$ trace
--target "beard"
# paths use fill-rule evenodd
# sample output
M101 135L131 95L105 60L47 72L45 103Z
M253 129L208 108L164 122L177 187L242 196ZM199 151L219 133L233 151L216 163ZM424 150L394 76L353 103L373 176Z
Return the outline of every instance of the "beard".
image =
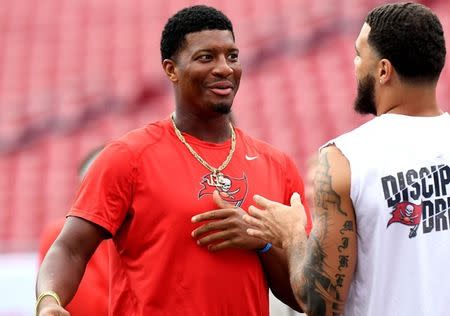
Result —
M218 103L213 105L213 111L220 114L229 114L231 111L231 104L225 103Z
M375 77L368 75L362 79L358 81L357 96L354 102L354 109L357 113L362 114L371 114L376 115L375 90Z

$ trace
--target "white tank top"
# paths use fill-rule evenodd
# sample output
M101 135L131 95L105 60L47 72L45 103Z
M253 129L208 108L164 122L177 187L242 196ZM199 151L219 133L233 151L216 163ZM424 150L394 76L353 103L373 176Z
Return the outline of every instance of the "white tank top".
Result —
M436 117L415 117L392 114L385 114L370 121L356 129L329 142L335 144L349 161L351 170L351 196L356 214L358 241L358 257L356 270L345 309L345 316L429 316L450 315L450 134L450 115L446 113Z

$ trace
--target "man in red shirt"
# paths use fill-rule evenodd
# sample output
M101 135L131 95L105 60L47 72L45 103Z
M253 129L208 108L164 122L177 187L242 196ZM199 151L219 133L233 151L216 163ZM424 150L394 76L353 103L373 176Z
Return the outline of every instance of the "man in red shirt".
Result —
M162 66L174 89L175 99L175 111L172 116L131 132L109 144L96 160L82 183L62 232L51 248L41 267L37 284L37 315L67 315L63 307L71 298L82 275L86 263L98 244L105 238L112 238L117 250L110 258L111 270L110 314L118 315L269 315L268 286L275 295L294 308L299 308L290 289L285 255L283 251L246 234L247 225L242 218L251 203L251 197L257 193L286 204L294 191L303 195L304 187L292 160L288 156L265 143L250 137L231 123L231 107L239 85L242 70L231 22L222 12L207 6L194 6L182 10L169 19L162 33L161 46Z
M109 298L108 294L109 278L108 242L101 243L89 261L87 265L85 273L74 297L65 308L72 316L82 316L87 315L108 316L108 304ZM48 250L60 233L65 221L61 219L50 224L43 230L40 241L39 252L39 261L41 264ZM81 180L85 175L88 168L99 153L103 146L88 154L85 160L81 163L79 173Z

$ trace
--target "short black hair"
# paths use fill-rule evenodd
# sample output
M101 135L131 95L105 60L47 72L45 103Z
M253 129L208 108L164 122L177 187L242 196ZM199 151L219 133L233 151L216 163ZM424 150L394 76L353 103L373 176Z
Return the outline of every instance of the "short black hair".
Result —
M412 83L416 83L437 82L444 65L446 53L444 34L442 26L438 18L430 9L423 5L409 2L410 3L398 3L382 5L372 10L368 15L365 22L371 27L368 38L369 45L373 47L380 57L388 59L392 64L402 80Z
M168 20L162 32L160 47L161 55L161 60L173 58L182 47L185 41L186 34L197 32L205 30L229 30L235 40L232 22L222 12L212 7L201 5L194 6L188 7L179 11Z

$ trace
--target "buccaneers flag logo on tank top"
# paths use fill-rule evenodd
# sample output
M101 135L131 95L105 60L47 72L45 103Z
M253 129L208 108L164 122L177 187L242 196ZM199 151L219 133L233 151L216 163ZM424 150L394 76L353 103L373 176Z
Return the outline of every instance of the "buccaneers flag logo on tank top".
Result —
M408 202L402 202L396 204L391 214L392 216L387 225L387 227L393 223L400 223L409 226L414 226L410 230L409 238L416 237L417 231L419 226L422 213L422 205L419 205Z
M199 199L206 195L212 195L215 189L218 191L222 199L236 206L236 207L240 207L244 201L246 197L247 193L247 180L245 172L241 178L237 178L222 174L215 175L212 173L208 173L202 177L201 182L202 187L197 195Z
M424 166L417 168L412 168L387 175L381 178L381 183L387 207L392 208L391 215L387 223L387 227L394 223L410 226L409 238L413 238L417 236L419 232L426 234L437 232L446 231L450 229L450 169L449 165L443 164L438 165Z

